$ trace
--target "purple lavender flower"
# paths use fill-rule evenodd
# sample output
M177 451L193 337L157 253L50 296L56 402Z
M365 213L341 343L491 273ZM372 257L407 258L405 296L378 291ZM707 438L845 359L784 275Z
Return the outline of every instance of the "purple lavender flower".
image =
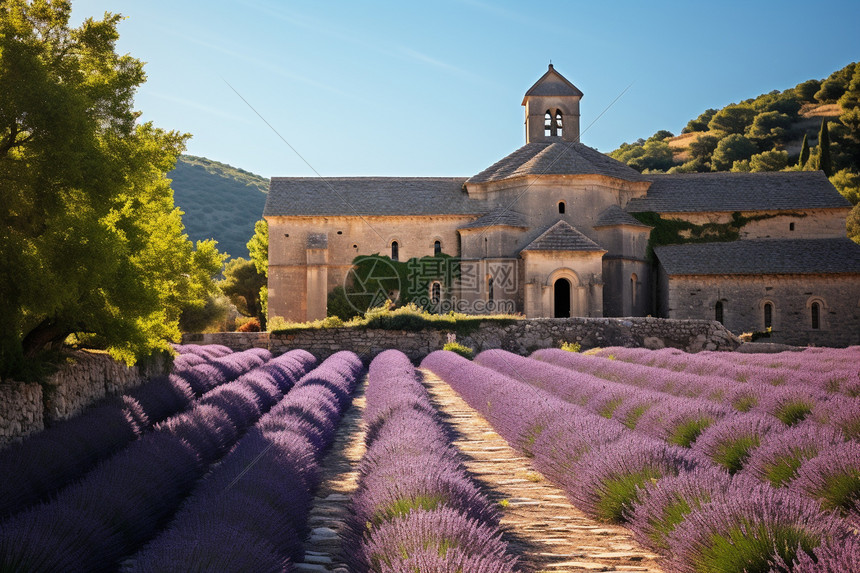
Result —
M612 522L623 522L629 510L638 497L639 489L648 483L692 469L697 464L686 450L654 440L634 435L614 441L594 449L580 459L569 476L561 484L574 502L585 512L602 520Z
M752 451L744 469L749 474L776 487L784 486L793 479L802 463L816 456L827 448L844 443L844 437L838 430L809 423L805 423L774 435L768 435L763 438L760 446Z
M797 476L789 485L790 490L815 499L827 510L837 510L860 529L860 443L852 441L826 448L817 456L804 462L797 472Z
M793 573L860 573L860 536L852 535L840 541L824 543L812 551L812 556L807 552L799 551L795 560L791 565L787 565L783 562L779 563L785 570L789 570Z
M745 464L747 459L754 448L758 447L763 437L769 434L784 430L785 426L772 417L751 413L737 414L724 418L703 432L696 442L694 448L731 473L739 471Z
M809 552L822 544L839 542L851 533L842 519L823 511L816 502L794 495L784 489L777 490L763 484L753 488L734 488L719 501L706 504L688 514L667 537L669 548L668 568L679 573L697 573L703 571L766 573L780 561L791 563L800 552Z

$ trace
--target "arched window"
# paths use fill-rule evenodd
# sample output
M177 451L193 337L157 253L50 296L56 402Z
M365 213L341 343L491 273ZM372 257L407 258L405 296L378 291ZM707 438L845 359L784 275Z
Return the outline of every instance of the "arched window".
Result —
M566 209L566 205L564 201L560 201L558 204L558 210L559 214L565 214Z
M397 241L393 241L391 244L391 258L394 262L399 260L399 245Z
M764 323L764 329L772 328L773 320L773 307L772 303L768 302L763 305Z
M810 307L811 315L811 323L812 329L820 329L821 326L820 321L820 313L821 305L817 302L813 302Z
M724 309L722 300L715 303L715 320L723 325L724 315Z
M434 243L434 256L439 256L442 252L441 241L437 240Z
M561 137L563 134L563 127L562 114L560 110L556 110L555 118L554 135Z
M544 135L547 136L552 136L552 124L553 120L551 115L550 110L546 110L545 116Z
M431 286L431 303L438 306L441 301L441 283L437 281L434 281Z
M494 280L492 276L487 276L487 302L494 302Z

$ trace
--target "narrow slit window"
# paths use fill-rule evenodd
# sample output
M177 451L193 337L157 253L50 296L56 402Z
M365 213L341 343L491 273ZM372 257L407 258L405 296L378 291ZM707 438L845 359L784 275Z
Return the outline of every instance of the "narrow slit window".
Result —
M494 280L492 276L487 277L487 298L488 302L494 302Z
M790 222L789 229L790 231L794 231L795 229L795 224L793 221L791 224Z
M558 210L559 214L565 214L566 210L566 205L564 201L560 201L558 204Z
M434 243L434 256L439 256L442 252L441 242L437 239Z
M773 305L770 303L765 303L763 308L764 316L764 325L765 329L772 328L773 309Z
M399 245L397 241L393 241L391 244L391 259L394 261L399 261Z
M635 314L635 309L637 302L637 295L638 277L634 272L630 277L631 289L631 314Z
M715 320L723 325L724 315L724 309L722 301L717 301L715 305Z
M817 302L813 302L811 306L811 323L812 329L820 329L820 304Z
M441 284L438 282L433 282L431 289L431 301L433 305L438 305L441 301Z

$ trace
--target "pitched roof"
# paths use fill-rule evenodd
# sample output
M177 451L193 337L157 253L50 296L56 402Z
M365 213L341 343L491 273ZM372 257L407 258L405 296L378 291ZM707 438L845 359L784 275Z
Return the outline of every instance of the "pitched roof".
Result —
M645 177L627 165L581 143L569 142L533 142L525 145L481 172L468 179L466 183L480 183L497 181L530 175L569 175L592 174L602 175L630 181L644 181Z
M844 273L860 273L860 246L847 238L826 239L793 239L739 240L731 242L671 245L654 248L658 259L669 275L724 275Z
M525 105L525 98L532 96L575 96L582 97L583 93L567 79L554 69L553 65L549 64L547 72L527 91L524 97L523 105Z
M649 228L653 228L639 221L623 210L617 205L613 204L602 212L594 225L594 228L608 226L625 225Z
M482 201L469 198L462 188L465 178L417 177L358 177L302 178L276 177L271 179L269 192L264 210L264 216L363 215L475 215L487 213L487 205Z
M499 207L473 221L459 227L461 229L471 229L495 226L501 226L520 227L524 228L528 226L525 219L524 215L515 211Z
M711 173L670 174L654 174L646 176L653 181L645 197L632 199L626 207L627 212L686 212L774 210L845 207L850 207L849 203L833 186L822 171L812 172Z
M541 234L528 245L521 250L524 251L596 251L605 252L605 249L581 233L565 221L558 221Z

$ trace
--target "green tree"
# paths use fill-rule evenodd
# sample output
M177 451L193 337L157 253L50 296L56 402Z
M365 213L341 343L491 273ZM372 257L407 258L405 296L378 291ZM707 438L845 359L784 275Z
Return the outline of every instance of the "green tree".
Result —
M860 175L856 172L847 169L843 169L832 175L829 179L836 189L853 205L860 203Z
M847 236L856 243L860 244L860 204L853 207L846 220L846 228Z
M671 131L665 130L658 130L655 134L650 137L647 141L662 141L668 138L674 137L674 135Z
M809 159L810 154L810 150L808 140L808 135L805 133L802 142L799 156L797 166L802 169L805 167Z
M857 108L860 104L860 65L856 66L855 67L853 75L846 91L839 99L839 104L843 110L849 110Z
M756 115L756 110L749 106L745 105L729 105L718 111L711 119L708 125L709 129L713 131L719 131L728 134L743 134L747 128L751 125L753 120Z
M174 166L188 136L136 123L138 113L131 108L135 91L145 78L141 61L114 52L120 15L105 14L102 20L87 19L79 28L69 28L70 2L62 0L10 0L0 4L0 180L0 298L5 305L0 317L0 376L21 375L26 364L24 358L63 341L71 332L104 346L116 356L130 362L157 349L167 349L169 340L179 339L178 322L182 307L202 301L215 288L211 276L219 271L222 259L213 242L200 242L196 248L184 237L180 211L174 207L172 191L164 174Z
M837 101L846 92L847 84L835 79L827 79L822 83L821 87L814 97L817 102L824 103L831 103Z
M731 134L721 140L718 145L712 156L712 169L715 171L725 171L730 169L735 161L749 159L758 149L756 145L752 141L740 134Z
M790 129L792 121L788 115L775 111L766 111L756 115L751 125L746 132L747 137L758 141L762 147L770 146L778 142L782 142L785 138L786 133Z
M721 139L712 135L702 135L690 143L689 148L689 153L692 158L701 160L703 162L710 162L712 155Z
M822 119L821 127L819 132L818 143L818 153L815 159L815 165L816 169L823 171L828 177L832 175L832 166L830 142L828 124L827 119Z
M259 318L262 329L265 329L265 317L262 311L260 292L266 281L265 277L258 272L254 262L243 258L236 258L230 260L226 265L224 271L224 279L218 283L221 290L230 300L242 315Z
M708 125L712 118L717 113L717 109L709 108L695 119L689 121L687 125L683 128L682 133L700 132L708 130Z
M788 165L788 152L780 150L772 150L751 156L749 163L750 171L755 172L778 171L785 169Z
M268 243L269 239L267 222L263 218L255 223L255 233L247 244L251 259L253 261L258 273L267 278L268 276ZM268 316L268 288L266 283L260 288L261 316ZM261 326L265 329L266 321L261 321Z
M821 89L821 83L819 80L811 79L797 85L794 89L795 95L801 100L805 102L813 102L815 94Z

